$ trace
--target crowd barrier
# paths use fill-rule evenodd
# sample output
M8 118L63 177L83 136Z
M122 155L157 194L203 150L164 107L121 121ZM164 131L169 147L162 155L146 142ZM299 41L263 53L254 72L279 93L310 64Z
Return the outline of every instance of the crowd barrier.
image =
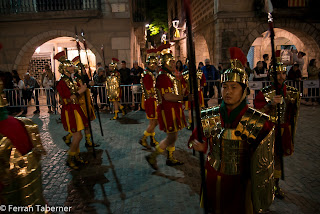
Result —
M35 88L37 89L29 90L5 89L4 92L9 105L9 107L19 107L23 108L31 105L31 100L33 100L33 106L47 106L54 109L60 106L56 105L58 98L57 93L53 89ZM301 81L286 81L286 85L292 86L298 89L302 97L302 98L309 99L307 98L319 99L319 80L303 80ZM121 97L121 103L129 105L141 104L142 92L140 84L135 85L121 85L122 96ZM203 89L205 101L213 100L217 103L214 104L220 103L221 99L221 83L217 80L212 81L207 81L207 85ZM107 98L107 91L105 86L94 86L89 90L91 90L92 98L93 103L101 106L107 106L111 105ZM252 104L255 97L260 89L273 83L270 81L249 81L250 94L248 97L249 102Z

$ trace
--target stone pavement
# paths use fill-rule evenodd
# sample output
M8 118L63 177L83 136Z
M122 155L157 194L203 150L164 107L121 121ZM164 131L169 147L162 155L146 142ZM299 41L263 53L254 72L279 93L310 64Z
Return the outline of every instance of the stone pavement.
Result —
M171 167L165 166L165 155L158 158L160 171L155 172L150 168L144 158L150 152L143 149L138 142L148 123L143 112L131 112L123 119L116 121L109 120L111 114L101 113L102 124L104 136L100 134L98 119L92 123L95 138L95 142L102 145L96 149L96 159L84 146L84 139L81 143L81 151L83 156L90 160L90 164L80 171L73 171L65 166L66 152L68 148L61 139L65 132L61 124L56 123L60 115L51 115L44 113L47 109L43 108L40 115L26 115L39 125L41 136L47 155L43 157L42 166L44 194L49 206L72 206L71 213L109 213L120 214L125 213L132 214L137 213L141 214L160 213L171 214L188 213L192 214L203 213L199 205L200 173L198 157L192 156L192 150L186 149L186 142L191 132L185 129L180 132L176 147L177 147L176 156L186 163L182 166ZM286 195L284 200L276 199L270 208L270 213L274 214L293 213L297 214L320 213L320 134L319 130L320 124L320 107L310 107L302 106L300 114L296 138L295 152L293 156L285 158L285 181L280 181ZM161 140L165 135L156 128L156 139ZM29 108L30 113L34 109Z

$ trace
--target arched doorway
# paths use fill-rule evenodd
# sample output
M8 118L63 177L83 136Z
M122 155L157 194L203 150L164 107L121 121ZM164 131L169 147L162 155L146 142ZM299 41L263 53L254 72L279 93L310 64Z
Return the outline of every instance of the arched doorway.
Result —
M76 35L72 32L60 30L53 30L51 31L45 32L38 35L29 40L20 50L19 53L16 58L14 63L13 68L14 69L18 70L19 74L23 74L27 72L29 67L30 60L34 54L37 48L42 45L49 41L60 37L64 37L71 38L70 40L74 40L75 36ZM91 41L86 40L87 46L95 56L96 57L96 61L102 61L102 58L100 54L97 50L90 42ZM70 41L70 46L72 42L75 48L76 46L76 42L74 41ZM58 52L58 48L54 51ZM40 50L41 52L41 47Z
M298 30L288 30L280 28L275 28L275 50L281 50L282 58L283 61L288 61L289 52L291 48L295 49L298 51L302 51L306 53L306 55L304 58L304 67L302 72L304 77L307 77L307 65L311 59L315 59L320 60L320 49L318 45L313 38L309 35ZM255 67L256 63L261 60L263 60L263 54L267 54L271 57L271 44L268 31L264 31L260 36L255 39L250 48L247 57L251 67Z
M60 79L60 74L58 71L59 62L53 59L55 54L62 51L66 51L67 57L70 61L79 55L76 45L76 40L72 37L58 37L48 41L44 43L36 49L29 62L29 65L27 71L33 76L40 81L42 75L44 71L44 67L47 63L51 67L56 77L56 79ZM87 53L84 49L83 43L80 42L81 52L80 50L81 61L87 68L87 72L91 70L91 74L95 70L96 62L96 58L92 51L88 48ZM88 64L91 68L89 70ZM89 59L89 64L88 62Z
M198 34L196 34L194 40L195 46L195 50L196 66L198 66L199 62L203 62L204 64L205 59L210 59L210 57L207 43L205 39L202 35ZM212 61L211 63L213 63Z

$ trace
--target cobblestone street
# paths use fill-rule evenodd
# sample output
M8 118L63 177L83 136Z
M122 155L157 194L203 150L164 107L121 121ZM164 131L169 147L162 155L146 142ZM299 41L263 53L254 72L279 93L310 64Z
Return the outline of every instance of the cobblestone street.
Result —
M84 145L84 139L81 143L81 151L83 156L89 160L90 164L81 170L72 172L65 164L67 147L62 140L62 136L66 133L63 129L62 124L57 124L58 115L48 115L43 107L39 116L26 115L39 125L42 141L47 152L43 159L42 165L44 194L49 206L72 206L71 213L109 213L120 214L125 213L132 214L136 213L143 214L157 213L172 214L186 213L195 214L204 212L199 207L200 173L198 157L192 155L192 150L187 149L186 142L191 132L185 129L180 132L176 147L176 157L185 162L185 166L169 167L165 165L165 155L158 158L160 170L155 173L149 166L143 157L151 151L144 150L138 142L148 123L144 112L140 111L130 113L123 119L116 121L109 120L111 114L101 113L101 118L104 134L103 138L100 133L98 119L92 123L95 143L102 144L96 150L96 158L93 158L92 152L87 150ZM299 119L295 144L295 152L293 156L285 158L285 180L280 183L286 195L284 200L276 199L270 208L270 214L294 214L320 213L320 132L319 107L312 107L302 106ZM160 141L165 135L156 128L156 139ZM31 107L28 112L33 112Z

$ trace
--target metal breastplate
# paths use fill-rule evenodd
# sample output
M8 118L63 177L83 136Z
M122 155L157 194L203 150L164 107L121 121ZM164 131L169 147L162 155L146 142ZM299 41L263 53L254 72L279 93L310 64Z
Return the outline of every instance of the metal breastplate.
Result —
M43 197L42 188L41 165L40 163L41 157L45 152L42 146L38 129L38 126L29 119L23 118L18 118L24 123L34 148L27 154L23 155L14 147L9 139L5 136L0 136L0 170L1 176L0 181L4 184L4 188L0 195L2 199L1 203L20 206L39 205L45 206L45 202Z
M237 175L242 173L248 165L249 151L250 144L254 143L265 122L268 120L268 116L251 108L248 109L235 129L228 129L221 126L219 107L213 107L215 108L206 109L201 112L203 130L205 137L210 138L210 146L211 150L208 156L208 160L211 166L218 171L224 174L231 175Z
M166 75L170 80L172 84L172 86L170 87L168 92L171 93L176 94L174 95L179 95L178 84L177 80L176 80L175 76L167 72L161 71L160 70L159 75ZM162 96L163 96L162 92L157 89L157 91L158 103L161 104L162 102Z
M111 75L107 77L106 83L107 93L109 99L115 99L119 98L120 94L119 87L120 89L120 78L116 75L118 74L112 73Z
M157 94L155 89L156 81L155 77L152 72L145 70L141 75L140 83L141 83L142 92L145 98L145 99L154 98L157 100ZM153 87L149 90L147 90L144 84L143 79L145 75L150 75L152 78L153 83Z
M62 79L65 81L65 82L71 93L72 94L76 94L78 91L78 86L76 81L72 81L68 78L66 77Z

